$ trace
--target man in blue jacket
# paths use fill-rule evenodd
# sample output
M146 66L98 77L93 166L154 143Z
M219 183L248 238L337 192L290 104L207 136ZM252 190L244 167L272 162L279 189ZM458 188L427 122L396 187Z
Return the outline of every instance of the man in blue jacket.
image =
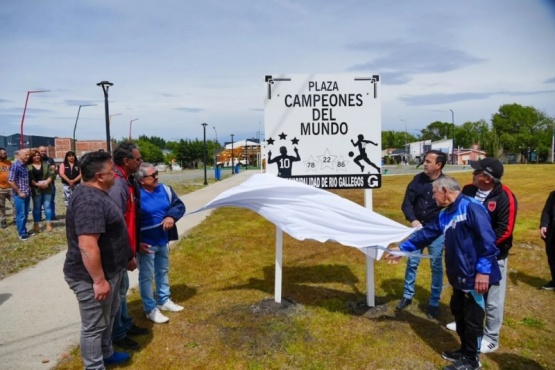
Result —
M158 172L151 163L142 163L136 175L140 186L141 206L141 221L140 228L141 236L140 251L137 255L139 268L139 280L140 292L146 317L155 323L165 323L170 320L161 311L177 312L183 310L183 307L173 302L170 298L170 287L168 275L169 267L169 241L178 239L177 228L175 224L185 213L185 206L170 186L158 183ZM153 280L155 280L156 290L156 300L154 296L152 286Z
M496 257L499 251L495 244L496 239L488 213L480 202L461 193L459 184L453 177L443 176L433 182L433 196L438 205L445 208L439 213L438 217L393 250L398 249L405 252L411 252L422 248L443 234L445 238L445 258L446 272L449 282L454 287L450 303L451 311L455 318L457 333L462 343L459 350L442 352L442 358L454 362L443 370L480 369L479 353L483 330L486 296L490 286L499 283L501 276ZM388 255L389 263L398 263L400 256Z

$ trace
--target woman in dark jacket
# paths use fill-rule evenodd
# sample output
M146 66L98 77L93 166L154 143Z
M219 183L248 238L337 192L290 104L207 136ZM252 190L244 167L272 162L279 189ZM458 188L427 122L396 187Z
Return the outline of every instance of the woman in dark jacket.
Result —
M540 227L540 237L545 240L547 258L551 274L551 280L541 288L547 290L555 290L555 191L550 193L548 198L541 214Z
M66 207L67 207L72 194L75 188L81 181L81 174L79 162L76 157L75 153L72 151L68 151L65 156L63 164L59 168L59 174L62 180L63 187L63 191L65 198L65 203Z
M34 231L36 233L40 232L40 228L39 223L41 219L42 208L44 208L46 221L46 230L50 232L53 228L51 223L52 217L51 203L53 190L53 183L55 175L51 170L48 162L42 160L41 154L36 150L30 150L30 156L28 164L29 177L33 207Z

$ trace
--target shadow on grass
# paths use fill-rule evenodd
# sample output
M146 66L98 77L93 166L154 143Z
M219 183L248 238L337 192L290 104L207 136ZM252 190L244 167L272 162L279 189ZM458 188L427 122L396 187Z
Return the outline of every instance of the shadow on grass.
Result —
M497 363L499 369L508 370L540 370L547 369L535 361L515 354L507 353L491 353L485 356L489 359Z
M548 282L548 280L536 276L532 276L522 272L523 271L509 271L508 277L514 285L517 286L521 283L523 283L535 288L541 289L542 286Z

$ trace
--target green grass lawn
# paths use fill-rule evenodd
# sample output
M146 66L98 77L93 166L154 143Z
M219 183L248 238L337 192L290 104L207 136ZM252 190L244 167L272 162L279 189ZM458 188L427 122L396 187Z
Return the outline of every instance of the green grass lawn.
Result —
M170 275L173 301L185 306L185 311L169 314L170 322L166 325L155 325L145 319L138 293L134 291L129 300L130 311L138 324L152 329L152 335L136 338L143 348L134 354L129 367L135 369L440 369L448 363L441 358L440 351L458 348L459 342L456 334L445 329L444 325L452 320L448 305L451 289L447 285L442 295L439 321L427 319L425 313L429 296L430 270L427 260L420 266L415 298L407 310L399 312L393 309L402 295L405 264L389 265L383 261L376 262L375 275L377 308L365 308L365 257L358 250L333 243L302 242L284 236L283 305L273 306L275 226L251 211L233 208L217 209L172 249ZM547 165L512 165L506 167L505 184L512 188L519 201L519 211L515 234L515 244L509 258L509 277L500 350L481 357L484 369L555 369L553 308L555 304L555 293L539 290L549 277L543 242L539 239L538 226L540 213L548 194L555 186L555 168ZM400 207L405 188L413 175L384 177L383 187L373 191L374 211L404 223ZM77 369L82 367L77 348L58 365L56 369ZM363 192L343 190L336 193L362 204ZM471 181L470 172L454 174L463 185Z

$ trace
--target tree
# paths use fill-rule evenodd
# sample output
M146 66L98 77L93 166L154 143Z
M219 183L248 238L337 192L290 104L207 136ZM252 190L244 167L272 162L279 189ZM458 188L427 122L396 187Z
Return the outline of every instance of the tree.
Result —
M538 111L534 107L524 106L515 103L500 106L498 113L493 114L492 119L492 125L498 136L500 144L505 152L514 153L519 153L527 157L528 153L539 149L545 147L549 137L546 131L546 125L553 121L543 113Z
M139 140L135 143L138 145L144 162L155 163L164 162L164 156L162 151L163 150L149 141Z
M154 136L150 137L149 137L145 135L140 135L138 140L141 141L146 141L151 143L161 149L166 149L166 141L162 138Z
M422 135L420 140L428 140L437 141L447 139L453 137L453 130L454 126L452 123L448 123L439 121L435 121L430 124L425 128L421 130Z

